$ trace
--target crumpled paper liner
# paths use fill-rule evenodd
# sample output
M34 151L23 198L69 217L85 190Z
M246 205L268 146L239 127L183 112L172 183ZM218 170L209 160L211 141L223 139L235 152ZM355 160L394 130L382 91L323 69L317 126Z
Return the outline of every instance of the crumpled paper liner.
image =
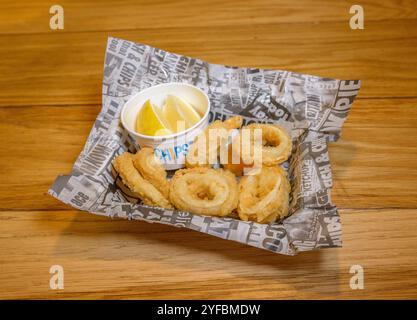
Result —
M331 200L332 177L327 144L338 139L344 121L360 87L360 80L351 81L323 78L286 71L251 68L242 68L211 64L201 60L168 52L142 44L109 37L105 56L102 101L103 107L94 124L84 148L76 161L70 175L59 175L49 191L52 196L78 209L101 215L139 220L187 228L286 255L294 255L301 251L307 251L319 248L342 246L341 222L337 209ZM145 88L164 82L185 82L199 87L207 93L211 102L210 121L238 114L243 115L245 123L262 122L278 123L291 133L294 147L290 163L285 163L284 167L288 170L292 188L290 209L291 215L282 221L268 225L228 218L202 216L175 210L167 210L141 205L119 186L112 172L112 160L116 155L128 150L134 153L138 147L122 128L120 121L121 108L131 95Z

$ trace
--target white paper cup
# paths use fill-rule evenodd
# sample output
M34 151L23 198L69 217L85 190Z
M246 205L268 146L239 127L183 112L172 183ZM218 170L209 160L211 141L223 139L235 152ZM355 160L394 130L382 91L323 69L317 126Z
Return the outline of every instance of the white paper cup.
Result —
M125 104L122 109L121 116L121 121L124 127L128 132L137 142L142 147L153 147L155 155L163 164L167 170L172 170L184 167L185 160L185 156L191 143L194 139L208 124L209 119L210 103L209 99L206 93L197 87L184 83L164 83L146 89L132 96ZM194 106L200 115L202 115L202 119L189 129L178 133L164 136L151 136L140 134L135 131L136 118L144 103L149 99L157 105L162 105L165 99L168 94L176 95Z

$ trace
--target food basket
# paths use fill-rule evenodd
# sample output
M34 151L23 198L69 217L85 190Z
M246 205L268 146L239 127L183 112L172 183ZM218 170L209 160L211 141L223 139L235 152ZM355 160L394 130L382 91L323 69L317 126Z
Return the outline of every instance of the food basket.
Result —
M233 67L208 63L198 59L172 53L142 44L109 37L105 54L102 96L102 109L95 121L84 148L76 161L70 174L58 176L49 191L52 196L78 209L114 218L124 218L187 228L285 255L294 255L299 252L322 248L342 246L341 221L336 207L331 201L332 176L327 144L338 139L343 124L360 87L360 80L341 80L325 78L286 71ZM210 122L217 119L223 120L233 115L242 115L246 124L253 122L279 124L290 133L293 143L293 151L289 161L283 164L291 181L290 215L282 221L270 224L262 224L225 217L203 216L175 210L167 210L143 205L125 192L115 177L111 162L115 156L125 151L135 152L138 147L120 124L120 112L125 102L134 94L148 87L167 82L189 83L202 89L211 100Z

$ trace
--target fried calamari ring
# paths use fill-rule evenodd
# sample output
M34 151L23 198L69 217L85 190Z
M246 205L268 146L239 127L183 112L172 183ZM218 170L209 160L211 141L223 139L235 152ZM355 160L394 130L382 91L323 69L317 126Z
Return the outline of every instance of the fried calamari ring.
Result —
M245 221L255 221L259 223L271 223L288 215L289 207L289 194L291 188L286 176L286 172L281 167L262 167L261 171L257 174L242 177L239 183L239 196L238 213L240 218Z
M135 167L143 177L151 183L164 197L168 199L169 193L169 182L167 179L167 174L164 167L160 161L154 156L154 150L148 147L144 147L137 152L133 157L133 163Z
M225 216L229 214L237 207L238 201L238 187L235 176L230 172L220 169L215 169L203 167L197 167L195 168L178 170L172 178L170 188L170 200L175 207L180 210L198 214L214 216Z
M171 204L167 198L156 188L152 184L142 177L138 170L134 167L133 160L134 155L130 153L126 152L116 157L113 163L115 169L121 177L123 182L136 196L142 200L144 204L165 208L173 208Z
M220 147L227 144L228 134L225 136L221 135L209 134L210 130L224 130L231 131L229 130L240 128L243 120L241 116L235 116L223 121L217 120L212 123L201 132L196 138L193 143L190 147L187 153L186 160L186 168L199 167L209 167L216 162ZM204 142L202 144L206 150L199 150L200 142ZM199 152L204 152L202 158L200 158ZM213 136L217 141L209 141ZM199 141L203 139L205 141Z
M292 142L291 138L284 128L277 125L269 124L262 124L254 123L245 127L253 132L257 129L262 129L262 142L264 147L262 149L262 164L267 166L271 166L280 164L288 159L291 153L292 147ZM253 134L250 135L253 137Z
M291 154L292 146L292 140L288 133L280 126L272 124L262 124L254 123L247 126L242 127L239 135L235 137L229 148L229 155L227 163L222 163L224 168L232 172L237 175L242 175L243 169L252 167L256 162L254 151L255 142L255 130L261 130L262 144L262 149L260 153L261 158L258 162L262 164L262 166L275 166L287 160ZM237 164L232 162L233 154L239 155L240 158ZM250 146L250 150L245 158L243 149L245 145Z

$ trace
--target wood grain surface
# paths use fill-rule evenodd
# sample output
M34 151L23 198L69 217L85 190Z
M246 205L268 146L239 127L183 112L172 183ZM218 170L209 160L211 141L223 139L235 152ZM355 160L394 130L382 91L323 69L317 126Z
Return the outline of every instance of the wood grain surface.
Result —
M388 0L359 3L348 1L267 0L215 1L59 1L65 11L65 29L56 31L49 29L49 8L55 1L33 0L0 3L0 223L0 298L131 299L251 299L354 299L417 298L417 5L415 1ZM57 175L69 172L86 139L101 105L101 82L104 51L108 35L124 38L221 64L281 69L343 79L362 79L363 86L344 127L341 139L329 147L334 177L333 200L340 209L343 228L343 248L323 250L287 257L191 231L141 222L114 220L74 210L45 194ZM349 7L360 3L365 11L365 30L349 29ZM65 290L51 290L49 268L54 264L63 265L65 273ZM361 265L366 273L364 290L352 290L349 285L351 265Z

